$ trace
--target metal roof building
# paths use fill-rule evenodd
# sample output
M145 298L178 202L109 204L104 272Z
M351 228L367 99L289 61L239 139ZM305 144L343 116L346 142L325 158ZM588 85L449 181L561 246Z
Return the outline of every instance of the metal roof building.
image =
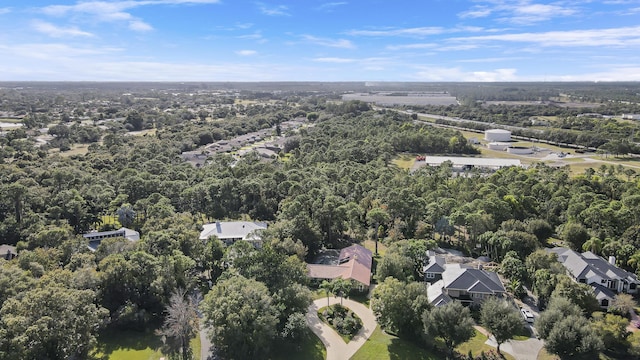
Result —
M519 159L488 158L472 157L460 157L438 156L426 156L425 161L426 165L434 166L438 166L448 161L452 163L454 167L458 168L467 167L479 167L496 169L511 166L522 166Z

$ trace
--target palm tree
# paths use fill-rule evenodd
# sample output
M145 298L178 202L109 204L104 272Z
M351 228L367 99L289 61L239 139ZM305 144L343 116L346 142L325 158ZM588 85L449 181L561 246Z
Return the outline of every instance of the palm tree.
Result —
M602 250L603 244L602 240L596 237L592 237L584 243L582 247L583 251L590 251L594 253L595 254L599 254Z
M333 285L329 282L325 280L321 283L320 288L324 290L326 294L327 298L327 307L329 307L329 296L333 289Z

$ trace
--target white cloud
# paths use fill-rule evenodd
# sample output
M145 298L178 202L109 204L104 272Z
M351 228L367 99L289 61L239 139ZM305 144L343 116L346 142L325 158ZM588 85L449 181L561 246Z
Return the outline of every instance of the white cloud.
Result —
M385 37L398 36L419 37L442 34L446 32L445 28L439 27L415 27L413 28L397 28L374 30L352 30L347 32L348 35L355 36L362 36Z
M473 8L467 11L458 14L459 17L464 18L481 18L489 16L493 11L489 8L485 6L474 6Z
M342 39L333 39L316 37L311 35L302 35L301 38L306 41L314 44L329 47L340 48L351 49L355 47L350 40Z
M11 12L11 9L9 8L0 8L0 15L7 14Z
M324 3L315 8L317 9L316 10L328 12L331 12L336 8L340 6L346 5L349 3L345 2L327 2L329 3Z
M453 38L449 40L469 42L493 41L531 43L546 47L560 46L561 47L592 47L597 46L620 47L634 47L640 45L640 26L629 27L601 29L559 31L554 31L535 33L520 33L493 35L475 36L460 38Z
M485 18L492 15L496 16L500 21L523 25L532 24L549 20L553 18L577 15L579 12L579 8L566 2L559 2L548 4L535 3L530 0L478 0L484 5L475 5L471 9L457 14L461 18Z
M257 54L257 52L253 50L240 50L235 52L237 55L246 56L252 56Z
M482 82L511 81L517 80L516 74L517 70L508 68L502 69L496 69L488 71L464 71L458 67L448 68L433 66L435 67L424 67L419 71L416 74L417 79L424 81L459 81Z
M438 46L438 44L434 43L413 43L415 44L393 45L388 45L385 49L392 50L405 50L428 49L432 49Z
M130 29L136 31L144 32L152 30L154 28L142 20L135 17L126 11L135 8L145 6L170 5L184 5L215 4L221 0L147 0L139 1L129 0L127 1L116 1L112 2L102 1L94 1L78 2L73 5L51 5L41 8L40 11L46 15L62 17L72 15L79 15L83 20L86 16L90 16L92 20L102 22L127 22Z
M462 63L482 63L499 62L503 62L527 59L524 57L487 57L489 58L485 58L467 59L458 60L455 62Z
M92 37L95 36L91 33L81 30L76 27L59 27L53 24L46 22L38 20L31 21L31 26L37 31L45 34L49 36L58 38L63 37Z
M330 57L323 57L319 58L316 58L312 60L316 62L330 63L343 64L350 63L354 63L358 61L357 59L348 58Z
M273 16L291 16L291 15L287 6L283 5L277 5L275 6L269 5L262 3L257 3L258 7L260 10L264 15Z
M153 27L143 21L139 20L131 20L128 25L130 29L136 31L141 32L145 32L153 30Z
M124 49L109 47L74 47L66 44L58 43L34 43L30 44L6 45L0 45L0 54L4 54L3 58L6 59L14 56L18 56L25 59L52 60L50 61L65 59L65 61L76 57L85 58L88 56L113 54L121 51Z

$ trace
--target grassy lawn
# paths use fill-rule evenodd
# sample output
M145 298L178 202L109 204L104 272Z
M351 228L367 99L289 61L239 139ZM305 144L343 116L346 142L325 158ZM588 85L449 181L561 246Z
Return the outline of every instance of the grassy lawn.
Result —
M476 330L475 331L475 336L468 341L456 347L456 350L462 354L467 355L471 351L474 356L479 356L482 351L487 352L496 349L486 344L487 337ZM514 357L504 352L503 353L505 359L514 360Z
M375 257L375 241L373 240L365 240L364 243L364 247L368 249L373 252L373 253ZM386 252L387 248L381 241L378 241L378 253L380 256L384 256Z
M414 154L401 154L391 162L399 168L405 170L411 170L415 162L416 155Z
M437 360L445 358L443 354L426 350L412 343L389 334L384 333L378 326L371 336L351 359L354 360L379 360L404 359L427 360Z
M112 331L102 333L98 339L98 345L95 354L97 358L112 360L158 360L164 356L160 350L162 346L162 340L152 332L139 332L126 330L124 331ZM198 358L201 350L199 333L191 342L191 348Z
M53 149L49 150L50 155L51 154L58 154L61 156L66 157L76 155L84 155L88 153L88 144L74 144L76 145L72 145L70 150L61 152L59 149Z
M309 330L308 330L303 337L301 342L296 346L282 346L275 349L272 358L274 360L322 360L326 358L326 350L324 345L318 337Z

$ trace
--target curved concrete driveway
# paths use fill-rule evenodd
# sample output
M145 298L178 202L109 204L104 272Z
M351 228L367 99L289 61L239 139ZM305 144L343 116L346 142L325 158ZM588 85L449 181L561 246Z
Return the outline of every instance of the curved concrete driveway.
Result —
M534 337L530 337L529 339L521 341L509 340L500 345L501 352L509 353L519 360L536 360L540 351L544 345L544 342ZM474 327L489 338L485 343L490 346L497 347L497 343L494 337L489 335L487 331L479 326Z
M319 319L316 312L321 308L327 306L327 298L316 300L310 305L306 316L308 325L313 332L319 337L325 346L327 351L327 360L341 360L348 359L355 354L371 335L377 326L376 320L372 311L365 306L357 302L343 298L343 305L348 308L354 311L363 323L363 327L347 345L339 334L326 324ZM333 304L340 303L340 299L335 297L329 297L329 304Z

